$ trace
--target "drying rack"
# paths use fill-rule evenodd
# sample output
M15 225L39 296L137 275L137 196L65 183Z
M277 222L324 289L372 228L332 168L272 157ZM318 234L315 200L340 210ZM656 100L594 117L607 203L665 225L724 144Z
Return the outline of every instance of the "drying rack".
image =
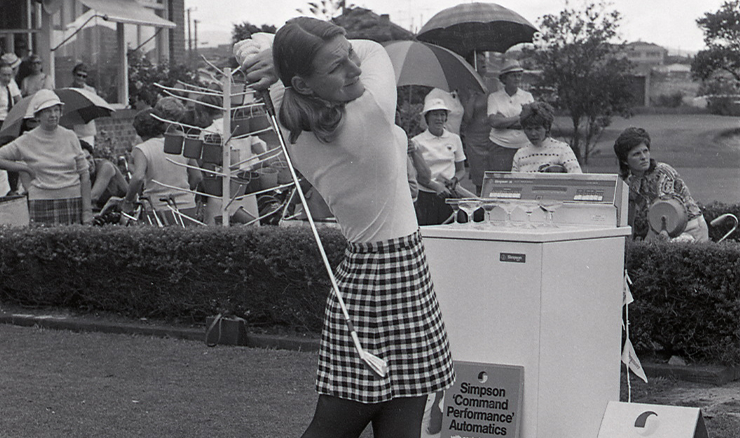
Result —
M221 196L172 186L155 180L155 183L176 191L183 191L210 198L221 199L222 226L230 226L229 207L236 201L251 196L289 191L280 205L264 214L257 213L257 217L246 224L256 223L269 216L284 212L295 188L294 181L242 194L237 191L232 195L232 181L244 185L249 181L237 177L246 163L250 169L263 164L269 160L284 159L284 150L279 146L272 148L268 143L266 152L232 163L231 141L274 131L274 127L268 120L267 127L235 135L236 130L240 126L232 126L232 118L236 115L259 114L255 117L267 116L264 102L256 98L256 91L245 85L241 91L236 90L235 75L240 69L233 70L229 68L220 69L204 58L205 62L217 73L207 72L214 82L220 83L221 91L178 81L178 88L155 83L164 93L183 102L190 102L222 111L222 128L221 133L153 115L155 119L165 123L181 127L183 131L194 129L207 135L218 135L221 152L221 165L193 166L178 162L168 157L168 161L178 166L197 169L206 174L211 178L221 178ZM222 104L218 106L199 100L204 96L213 96L221 99ZM234 100L242 103L234 105ZM185 92L189 96L182 96Z

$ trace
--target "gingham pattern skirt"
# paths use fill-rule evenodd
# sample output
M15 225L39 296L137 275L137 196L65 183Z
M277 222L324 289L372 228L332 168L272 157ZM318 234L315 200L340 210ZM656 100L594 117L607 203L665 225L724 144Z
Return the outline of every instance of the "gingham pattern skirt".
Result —
M81 198L68 198L66 199L34 200L28 200L29 215L31 224L54 225L82 224L82 205Z
M447 388L453 383L454 374L448 340L431 279L419 231L409 236L376 243L350 243L345 252L345 258L336 271L337 281L352 321L364 350L388 362L388 374L383 378L377 377L367 367L357 353L335 294L331 293L327 301L320 351L316 387L319 393L365 403L385 402L394 398L423 396Z

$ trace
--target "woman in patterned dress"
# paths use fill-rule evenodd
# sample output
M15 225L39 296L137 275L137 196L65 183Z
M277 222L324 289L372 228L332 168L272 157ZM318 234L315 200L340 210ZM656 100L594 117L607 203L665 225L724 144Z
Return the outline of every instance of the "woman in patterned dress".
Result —
M407 139L403 130L395 124L396 90L392 65L383 47L371 41L348 41L342 28L327 22L305 17L289 20L276 34L271 48L244 62L250 80L257 89L280 79L285 90L271 89L282 127L290 134L288 148L295 166L327 202L348 242L344 260L336 271L338 284L363 347L388 363L388 373L380 378L367 368L355 350L335 294L328 296L320 351L316 387L320 394L314 418L302 437L358 437L370 422L376 437L415 438L420 437L421 422L427 396L450 386L454 378L447 337L426 261L407 180Z
M650 207L655 200L668 198L678 200L686 210L688 222L683 233L677 237L687 240L698 242L709 241L707 224L699 207L692 197L687 187L677 171L668 164L655 161L650 154L650 135L642 128L631 127L624 130L616 140L613 148L619 161L620 175L629 186L630 191L629 206L629 224L633 229L633 238L644 238L656 235L649 227L647 216Z

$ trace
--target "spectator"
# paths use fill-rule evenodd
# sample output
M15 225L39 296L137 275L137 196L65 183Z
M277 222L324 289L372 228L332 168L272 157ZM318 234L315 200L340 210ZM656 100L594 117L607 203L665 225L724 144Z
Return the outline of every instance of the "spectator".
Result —
M419 192L416 204L417 219L420 225L434 225L441 224L450 217L453 212L451 207L445 203L445 198L452 196L451 190L465 174L464 162L465 158L460 137L444 129L449 109L443 100L438 98L426 99L422 114L428 126L427 130L416 136L412 140L420 151L424 161L432 172L429 179L423 178L422 174L418 174L419 184Z
M41 89L53 90L53 84L51 76L43 72L42 60L39 56L34 54L29 56L24 62L28 70L28 74L21 78L21 94L25 97L33 94Z
M629 186L630 190L628 221L633 231L633 238L651 238L657 234L650 229L648 221L648 211L653 202L660 199L674 199L680 201L687 213L688 222L684 231L678 238L700 242L708 241L708 226L699 207L692 197L688 188L675 169L665 163L658 162L651 158L650 150L651 140L649 134L642 128L631 127L624 130L614 143L614 150L619 162L619 174Z
M464 95L464 113L462 123L463 142L471 179L476 188L476 194L480 195L484 172L494 170L493 159L494 144L491 140L491 126L488 119L487 108L488 94L477 91L467 91ZM481 77L485 77L487 70L486 58L485 53L477 53L475 64L477 71Z
M70 87L73 88L79 88L95 94L97 94L95 89L87 84L88 72L87 66L83 63L77 63L72 70L73 81ZM77 124L73 126L73 130L77 135L80 140L84 140L94 147L95 143L95 136L97 132L96 127L95 120L91 120L89 123Z
M138 135L142 138L143 142L135 146L133 153L133 172L127 193L122 205L122 211L128 214L132 213L138 195L143 187L143 195L148 197L152 207L158 215L165 217L167 223L176 224L173 214L169 211L166 201L162 201L163 197L172 196L180 212L194 218L196 211L195 195L188 190L194 190L202 178L197 161L180 155L170 155L164 153L164 139L163 135L166 129L165 123L159 121L151 115L156 111L150 108L137 113L134 119L134 127ZM174 165L168 158L178 163ZM188 165L196 168L183 166Z
M500 90L488 95L487 112L491 129L490 138L494 146L492 152L492 171L511 171L513 158L517 150L530 143L522 131L519 118L523 104L534 102L533 96L529 92L523 91L519 87L524 70L516 60L507 60L500 71L499 78L504 87Z
M111 197L121 198L126 196L129 184L121 171L118 167L108 160L103 158L93 158L94 151L93 146L81 139L80 143L85 157L88 163L91 183L91 201L95 209L101 210Z
M22 61L15 53L9 52L4 54L0 58L0 62L7 65L11 67L12 71L12 77L11 86L14 87L13 91L19 93L20 93L20 89L19 89L16 81Z
M80 223L89 224L93 220L90 196L90 181L87 162L84 157L79 141L74 133L59 125L63 104L52 90L39 90L30 101L28 113L38 120L39 126L6 145L0 148L0 168L21 173L25 176L24 185L28 191L30 223L51 225Z
M527 173L544 172L569 173L582 173L579 163L571 147L565 143L554 139L549 136L554 117L554 109L548 104L541 101L523 105L520 117L520 123L526 136L530 143L517 151L513 159L512 172L523 172Z
M433 88L425 97L425 99L439 98L443 100L446 106L450 109L445 127L446 130L454 134L459 136L462 122L464 115L464 108L457 91L448 92L438 88ZM425 121L424 122L423 118L420 125L421 129L426 129Z
M11 66L7 64L0 64L0 125L3 123L13 106L21 99L20 91L16 91L17 87L13 88L13 70Z

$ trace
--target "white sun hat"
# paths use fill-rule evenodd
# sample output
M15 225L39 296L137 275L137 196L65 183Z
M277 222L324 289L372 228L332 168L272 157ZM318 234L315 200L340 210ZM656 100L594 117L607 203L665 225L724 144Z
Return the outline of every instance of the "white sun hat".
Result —
M421 115L426 115L429 111L438 110L444 110L449 113L451 111L443 99L439 98L434 98L430 99L425 99L424 107Z
M58 105L64 105L56 93L51 90L45 89L41 89L34 94L28 107L26 113L25 118L33 118L37 112Z

